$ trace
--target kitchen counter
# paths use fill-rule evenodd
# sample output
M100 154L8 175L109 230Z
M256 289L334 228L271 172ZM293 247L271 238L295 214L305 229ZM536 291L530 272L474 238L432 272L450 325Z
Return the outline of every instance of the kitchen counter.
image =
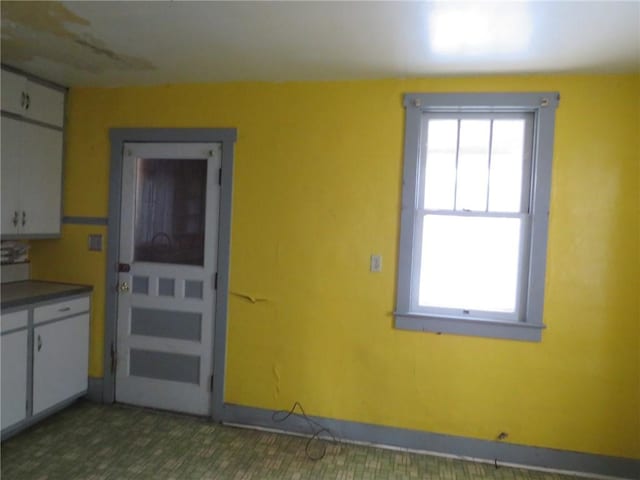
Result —
M87 293L92 291L93 287L86 285L70 284L64 283L27 280L2 284L0 291L1 308L5 309L22 306L30 304L77 294Z

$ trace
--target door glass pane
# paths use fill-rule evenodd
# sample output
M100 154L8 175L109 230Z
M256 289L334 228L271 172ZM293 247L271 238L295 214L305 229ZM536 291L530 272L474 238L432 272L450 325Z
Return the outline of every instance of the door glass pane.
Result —
M498 212L517 212L521 210L522 198L522 184L525 126L525 122L522 118L515 120L494 120L493 125L490 176L489 205L489 211Z
M453 210L454 206L456 170L456 161L458 126L458 120L429 120L427 134L426 162L424 179L425 183L424 192L424 209L440 209Z
M422 253L420 271L419 306L511 313L515 312L520 244L520 228L521 220L516 218L503 218L433 215L425 215L423 224Z
M487 201L488 175L489 148L491 120L461 120L460 125L460 134L458 160L456 200L456 210L486 211Z
M180 159L137 159L136 164L137 174L134 243L134 261L194 265L204 265L204 249L206 194L207 159L186 160Z

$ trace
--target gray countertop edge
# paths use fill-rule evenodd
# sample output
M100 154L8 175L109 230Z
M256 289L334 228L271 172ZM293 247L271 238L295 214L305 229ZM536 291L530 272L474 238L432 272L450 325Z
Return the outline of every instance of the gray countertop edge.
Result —
M3 291L6 286L21 284L27 291L30 286L26 284L38 284L38 286L49 285L54 286L57 291L49 292L42 292L31 294L26 293L19 298L5 300L3 297L0 301L0 309L5 310L23 306L27 306L32 304L85 293L89 293L93 291L93 287L89 285L73 284L58 282L52 282L32 280L23 281L8 283L2 285ZM69 287L60 290L60 288L64 286Z

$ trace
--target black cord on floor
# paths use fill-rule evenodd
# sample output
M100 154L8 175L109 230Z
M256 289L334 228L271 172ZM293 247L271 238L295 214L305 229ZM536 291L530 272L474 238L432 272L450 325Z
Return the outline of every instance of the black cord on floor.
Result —
M284 410L274 411L272 417L273 423L282 423L292 416L304 419L308 424L310 431L310 436L305 445L305 453L308 459L315 461L325 458L327 447L325 442L320 443L322 440L329 441L321 437L322 433L328 435L334 444L339 444L338 440L334 434L327 428L322 425L318 422L308 417L301 404L297 400L288 411ZM315 444L320 445L318 453L314 454L312 447ZM301 413L296 413L297 408Z

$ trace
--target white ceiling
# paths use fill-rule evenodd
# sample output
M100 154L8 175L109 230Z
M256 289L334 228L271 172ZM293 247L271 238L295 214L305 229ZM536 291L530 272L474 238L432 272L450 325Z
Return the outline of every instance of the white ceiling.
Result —
M559 2L533 1L511 2L189 2L2 2L2 62L65 85L102 86L246 80L276 81L350 79L498 73L640 72L640 2Z

